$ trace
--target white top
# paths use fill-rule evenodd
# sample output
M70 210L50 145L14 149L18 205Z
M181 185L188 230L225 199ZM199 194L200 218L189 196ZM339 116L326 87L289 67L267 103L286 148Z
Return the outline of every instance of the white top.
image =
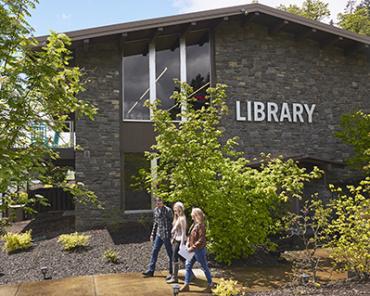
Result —
M172 234L172 238L176 240L177 241L181 241L185 243L186 241L186 220L185 216L182 216L178 218L173 225L171 232Z

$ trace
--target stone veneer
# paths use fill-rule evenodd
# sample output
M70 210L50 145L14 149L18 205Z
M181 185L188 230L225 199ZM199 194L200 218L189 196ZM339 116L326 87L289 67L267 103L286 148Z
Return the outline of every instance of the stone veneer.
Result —
M223 122L227 136L240 136L240 147L250 156L255 156L262 152L269 152L286 156L307 155L312 157L334 161L342 161L350 155L351 149L334 136L341 115L359 109L370 112L369 99L370 82L369 60L362 56L346 57L339 48L320 49L318 44L307 39L297 43L291 35L282 32L273 36L267 35L267 29L254 24L242 29L239 22L231 21L218 28L215 37L215 71L217 81L228 85L230 114ZM79 46L76 50L76 62L85 70L88 81L83 97L95 104L100 109L94 121L83 119L76 121L76 143L84 148L84 152L76 152L76 174L77 180L84 183L95 192L106 209L102 211L86 206L76 205L76 229L84 229L122 220L123 202L121 195L121 173L120 138L124 137L121 126L121 52L118 40L106 38L91 39L89 46ZM312 124L298 123L236 122L235 117L235 100L245 101L250 100L260 101L317 104ZM138 216L132 215L126 219L143 219Z
M89 44L77 48L75 56L76 62L83 70L87 79L86 90L81 96L94 104L99 109L94 122L84 118L76 122L76 143L82 147L85 151L76 153L76 180L87 185L89 189L95 192L106 210L100 210L78 204L76 206L76 229L82 230L106 224L114 218L115 214L119 214L121 206L121 192L120 188L121 180L120 145L120 115L121 93L121 52L117 41L109 38L102 39L92 39Z
M228 85L228 90L230 114L223 122L227 135L240 137L240 146L249 156L255 156L262 152L288 156L306 155L320 159L341 162L350 156L351 150L349 146L341 142L334 134L338 129L340 118L342 114L361 109L370 112L370 65L368 57L358 55L345 56L339 48L320 49L319 44L307 39L300 42L295 41L294 36L287 33L281 33L271 36L267 32L267 28L253 24L245 28L241 27L240 22L231 22L222 26L215 34L215 67L217 81ZM235 105L236 100L243 102L250 100L255 101L317 104L312 123L236 122Z

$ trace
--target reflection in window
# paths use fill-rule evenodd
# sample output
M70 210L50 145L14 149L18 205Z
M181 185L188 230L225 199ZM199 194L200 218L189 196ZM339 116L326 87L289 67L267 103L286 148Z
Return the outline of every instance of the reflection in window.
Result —
M178 89L174 82L174 79L180 79L180 63L179 49L178 45L175 49L156 49L156 74L158 78L164 71L163 76L157 81L156 88L156 96L161 102L160 107L170 111L171 117L173 119L180 119L176 116L180 111L180 107L176 105L176 103L171 97L173 92Z
M146 120L150 120L150 115L149 108L145 107L144 103L149 97L149 59L148 55L144 55L141 53L133 55L127 56L124 57L123 65L124 73L124 99L123 101L124 119Z
M210 82L210 69L211 65L210 56L210 48L208 39L204 40L200 40L194 36L195 37L190 36L189 40L187 42L187 47L186 51L187 59L187 82L193 87L194 91L198 91L193 96L197 99L194 103L194 109L200 109L206 102L206 94L207 87L203 87Z
M138 189L131 187L135 182L133 177L137 176L140 169L149 169L150 165L149 161L144 158L144 153L124 153L124 182L125 210L138 210L151 209L151 199L150 194L143 189Z

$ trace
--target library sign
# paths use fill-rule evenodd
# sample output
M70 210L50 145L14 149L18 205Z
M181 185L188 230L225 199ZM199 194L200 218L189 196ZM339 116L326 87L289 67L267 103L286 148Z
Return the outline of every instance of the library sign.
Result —
M272 122L291 122L295 123L302 122L312 123L314 111L317 104L286 103L278 104L274 102L270 102L248 101L244 102L236 101L236 121L242 121L259 122L263 121Z

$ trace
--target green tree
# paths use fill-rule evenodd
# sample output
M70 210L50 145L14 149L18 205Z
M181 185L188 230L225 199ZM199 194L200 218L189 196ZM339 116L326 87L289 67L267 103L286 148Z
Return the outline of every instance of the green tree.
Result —
M248 166L249 162L242 153L236 150L237 144L237 138L227 139L220 127L221 118L227 114L228 109L225 100L225 85L220 85L208 89L208 104L197 110L192 107L195 99L191 96L193 89L184 83L179 88L183 91L173 93L173 98L177 103L187 107L180 114L185 120L178 123L172 121L169 111L161 109L157 102L151 105L147 103L153 111L153 119L156 136L156 143L146 155L149 160L158 160L158 164L155 170L151 171L141 170L142 179L148 191L169 201L182 200L188 207L197 206L203 208L207 216L210 246L211 251L215 254L217 260L229 262L233 259L252 254L259 245L269 245L269 235L276 230L275 223L279 217L277 213L283 203L287 201L289 197L300 197L305 182L320 176L320 171L316 168L308 174L304 168L299 168L296 162L292 160L285 161L281 158L272 158L266 155L259 169Z
M349 1L346 8L345 12L338 14L338 18L339 22L338 23L342 28L356 33L365 35L370 36L370 0L364 0L359 3L359 5L355 6L355 1Z
M30 15L30 11L37 4L37 0L0 0L0 7L0 154L0 192L4 194L0 211L12 204L20 204L29 205L42 197L31 200L27 194L27 182L37 179L48 185L61 187L71 192L81 201L88 201L96 202L96 196L81 184L70 185L65 179L65 171L61 168L53 167L52 160L58 158L58 154L45 143L35 127L49 127L56 132L61 132L65 127L65 121L70 113L75 113L79 116L87 116L92 119L97 110L93 106L77 97L80 92L84 90L81 81L81 73L79 68L70 66L71 53L68 48L70 41L67 36L52 32L45 45L41 46L35 39L31 37L33 30L26 20Z
M281 5L277 8L287 12L305 17L314 20L321 21L327 17L330 16L330 11L328 7L328 3L325 2L321 0L305 0L302 5L301 7L295 4L291 4L287 6L285 5Z
M346 143L352 146L354 151L354 156L348 160L349 164L355 168L359 169L363 169L365 172L370 173L370 114L359 111L352 114L346 114L342 116L341 121L341 130L335 134Z

